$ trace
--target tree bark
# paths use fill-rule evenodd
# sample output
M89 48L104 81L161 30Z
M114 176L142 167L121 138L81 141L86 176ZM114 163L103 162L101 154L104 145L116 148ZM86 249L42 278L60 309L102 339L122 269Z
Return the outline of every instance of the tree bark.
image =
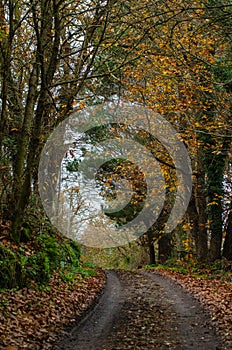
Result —
M208 160L209 161L207 174L208 180L208 192L209 212L208 214L210 222L211 235L210 244L210 248L209 255L212 262L222 257L222 236L223 222L222 217L223 213L222 202L221 198L223 197L223 188L224 172L225 168L226 158L225 154L221 154L212 156L212 153ZM228 147L227 146L227 139L224 143L224 148Z
M187 212L188 213L189 221L192 226L192 234L195 244L197 259L200 262L206 261L208 258L208 238L207 227L206 200L206 196L204 191L205 183L205 174L199 168L196 175L196 179Z
M229 215L228 215L226 231L226 235L223 248L223 257L224 257L228 260L232 261L232 211L230 211Z
M31 129L33 121L34 111L34 107L36 102L37 96L38 72L38 68L36 63L35 63L31 73L28 96L27 99L24 117L23 124L20 134L20 138L17 146L17 152L14 165L14 174L12 206L12 237L16 242L20 242L20 231L21 219L25 208L29 199L31 180L31 174L27 171L30 169L25 170L25 161L28 150L31 134Z
M155 250L153 242L150 242L149 245L149 254L150 264L152 265L156 264L156 261Z
M171 256L173 251L173 247L171 237L172 236L168 233L162 235L158 242L158 261L162 264L166 262Z

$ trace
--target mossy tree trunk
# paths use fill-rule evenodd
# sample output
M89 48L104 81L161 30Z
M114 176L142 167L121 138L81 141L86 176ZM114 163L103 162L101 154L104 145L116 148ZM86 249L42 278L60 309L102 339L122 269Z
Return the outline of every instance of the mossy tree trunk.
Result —
M20 235L21 227L32 189L32 180L36 180L40 152L46 139L57 124L69 115L73 107L73 102L91 74L95 75L97 70L91 71L105 34L111 8L111 1L89 6L83 3L66 1L50 0L37 2L32 2L27 13L19 7L17 1L0 3L1 18L0 22L1 28L7 29L1 38L0 62L5 69L1 69L1 93L2 101L0 137L2 143L4 137L13 145L11 150L7 145L6 150L10 154L9 163L10 184L7 184L10 189L7 193L8 199L5 204L6 209L1 215L5 216L5 221L11 221L12 225L11 236L16 242L20 242ZM61 92L65 89L69 92L64 100ZM16 135L13 139L9 133L12 129ZM71 47L69 52L63 50L65 46Z

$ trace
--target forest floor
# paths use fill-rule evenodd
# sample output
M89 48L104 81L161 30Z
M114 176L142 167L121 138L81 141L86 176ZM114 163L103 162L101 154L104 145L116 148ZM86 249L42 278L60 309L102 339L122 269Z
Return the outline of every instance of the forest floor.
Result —
M0 294L0 350L14 350L29 349L33 350L44 349L53 349L53 344L57 337L65 334L67 325L71 326L77 322L86 310L96 303L104 288L106 279L105 273L101 270L97 270L95 275L84 278L80 272L76 277L70 280L63 280L58 273L55 273L46 287L33 285L29 288L24 288L20 290L14 290L2 291Z
M1 293L0 314L0 330L1 350L40 349L90 350L165 349L180 349L224 350L232 348L232 283L221 279L215 279L197 278L190 275L164 269L146 271L142 270L134 272L128 271L107 271L107 284L104 271L99 270L97 275L86 278L79 276L72 283L62 282L54 276L49 288L43 290L27 289Z

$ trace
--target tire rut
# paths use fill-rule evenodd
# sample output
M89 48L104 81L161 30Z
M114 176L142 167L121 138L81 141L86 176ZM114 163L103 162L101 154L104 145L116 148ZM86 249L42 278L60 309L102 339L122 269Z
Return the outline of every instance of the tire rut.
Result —
M221 343L200 304L195 300L173 281L165 277L149 272L107 271L107 283L103 294L98 303L79 324L77 327L73 328L67 339L63 339L53 349L58 350L140 350L165 349L176 350L215 350L226 349Z
M76 327L74 327L68 335L67 338L60 341L54 347L55 350L95 350L97 345L97 344L101 343L102 338L104 339L107 335L111 328L115 318L119 311L120 307L121 287L119 279L114 271L106 271L107 280L103 295L100 298L98 302L87 314L79 323Z
M183 349L211 350L220 349L220 341L210 321L210 317L205 311L196 299L194 299L191 295L184 291L184 289L175 282L168 278L154 273L144 272L145 276L159 284L160 287L163 292L163 297L171 304L176 316L176 323L181 339ZM222 348L225 350L225 347Z

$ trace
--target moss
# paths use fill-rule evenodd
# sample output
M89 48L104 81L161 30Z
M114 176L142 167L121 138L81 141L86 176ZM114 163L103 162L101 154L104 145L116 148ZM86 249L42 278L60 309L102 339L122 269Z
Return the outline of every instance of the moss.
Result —
M33 281L39 284L46 284L49 280L53 272L57 269L70 269L70 267L79 267L80 263L80 249L76 242L70 241L64 238L62 239L58 236L54 234L43 233L35 237L33 242L22 243L18 245L7 242L0 244L0 288L4 289L21 288L31 285L32 281Z

